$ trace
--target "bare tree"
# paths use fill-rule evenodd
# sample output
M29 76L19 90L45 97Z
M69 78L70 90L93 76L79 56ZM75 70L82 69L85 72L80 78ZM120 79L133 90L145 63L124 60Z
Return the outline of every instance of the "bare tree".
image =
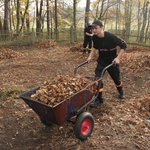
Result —
M47 27L48 37L50 34L50 11L49 0L46 0L47 4Z
M73 0L73 22L74 32L73 36L74 34L74 41L78 40L77 39L76 28L76 18L77 4L77 0Z
M130 35L131 27L131 17L132 11L133 1L131 0L125 0L125 28L126 40L128 40Z
M19 32L20 18L20 0L17 0L17 4L15 5L16 7L16 18L17 16L16 20L17 18L16 30L17 34ZM15 4L15 1L14 2Z
M90 5L90 0L86 0L86 4L85 13L85 24L88 23L89 23L89 17Z
M40 1L40 7L39 5L39 1L37 0L36 1L36 31L38 36L39 32L40 34L42 30L41 29L42 23L41 25L42 21L42 10L43 4L43 0Z
M2 33L3 29L1 28L3 28L2 24L2 20L0 15L0 33Z
M121 0L117 0L116 7L116 21L115 30L117 34L117 30L119 29L120 22L119 24L120 20L120 6Z
M26 22L27 32L30 32L30 25L29 16L29 12L26 12Z
M9 33L10 32L10 28L9 15L9 5L10 1L9 0L5 0L4 7L4 23L3 27L4 29L4 33Z
M20 11L21 15L21 26L19 30L19 34L21 32L24 26L25 22L25 17L27 13L29 6L29 0L27 0L27 3L26 4L24 13L21 12L23 11Z
M142 10L143 14L142 29L141 27L140 36L140 42L144 42L144 38L146 34L145 35L146 31L146 27L148 19L148 17L147 17L149 12L148 9L149 2L145 0L144 5Z
M57 0L55 0L55 30L56 40L58 40L58 18L57 13L58 15L57 4Z
M141 5L140 0L138 0L138 8L137 19L138 23L137 30L137 37L136 41L139 41L140 33L141 22L142 18L141 12L140 8L141 10Z
M148 7L147 5L148 9L148 13L147 11L148 15L147 14L148 18L147 16L148 20L147 18L147 24L145 36L145 44L147 41L149 37L150 39L150 30L149 32L150 24L150 6L149 8L150 2L148 1L147 3Z
M77 4L77 0L73 0L73 25L75 29L76 27L76 12Z
M102 20L101 19L103 18L104 14L104 7L106 0L102 0L101 9L98 19Z
M105 21L109 19L110 21L110 15L111 11L110 10L115 7L112 7L116 5L116 1L110 0L97 0L97 1L94 6L96 8L95 17L97 19L99 19Z

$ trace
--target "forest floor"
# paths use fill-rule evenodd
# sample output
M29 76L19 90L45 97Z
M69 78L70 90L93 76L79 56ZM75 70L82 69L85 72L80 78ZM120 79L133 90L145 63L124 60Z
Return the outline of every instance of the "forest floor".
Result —
M104 84L104 103L96 108L88 109L93 116L95 122L93 131L91 135L87 140L83 142L76 138L73 132L73 124L67 121L60 125L54 125L47 127L41 123L38 116L19 96L21 93L29 90L37 86L41 86L46 81L54 78L58 75L68 75L74 73L74 69L77 65L86 60L88 54L82 54L81 49L81 45L69 45L65 46L51 43L50 45L38 44L33 47L17 47L1 48L0 51L0 128L0 150L59 150L63 149L74 150L150 150L150 122L148 122L146 118L150 117L150 49L148 48L130 45L124 55L121 62L121 69L122 77L126 98L123 102L118 99L118 94L112 81L107 72L103 78ZM77 75L85 76L94 76L94 71L96 64L95 58L90 64L87 64L78 69Z

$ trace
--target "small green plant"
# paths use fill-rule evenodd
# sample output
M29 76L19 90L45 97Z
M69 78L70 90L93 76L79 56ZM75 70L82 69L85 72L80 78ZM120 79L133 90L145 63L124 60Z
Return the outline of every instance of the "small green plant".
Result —
M5 91L0 92L0 97L8 97L10 95L10 91L7 90Z
M19 94L23 91L14 90L12 94L12 96L14 99L18 99L19 98Z
M19 98L19 94L23 91L15 90L7 90L0 92L0 99L3 99L11 96L12 97L15 99L18 99Z

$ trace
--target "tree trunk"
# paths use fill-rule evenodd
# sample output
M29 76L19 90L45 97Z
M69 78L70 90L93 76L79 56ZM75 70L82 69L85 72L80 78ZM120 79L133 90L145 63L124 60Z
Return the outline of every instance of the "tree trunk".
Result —
M55 0L55 37L57 42L58 40L58 19L57 12L58 14L57 9L57 0Z
M104 4L106 0L102 0L102 2L100 14L98 18L98 19L102 20L104 9Z
M53 27L52 29L53 25L53 12L54 11L50 10L50 20L51 32L51 40L53 37Z
M77 41L76 27L76 13L77 1L75 0L73 0L73 19L74 33L74 40Z
M40 27L40 32L42 32L42 31L43 27L42 29L43 21L42 13L43 9L42 10L43 6L43 0L41 0L40 7L39 15L40 19L40 25L41 29Z
M126 34L125 32L126 38L126 40L129 40L131 27L131 21L132 7L132 0L126 0L125 3L125 30Z
M76 10L77 4L76 0L73 0L73 25L75 29L76 27Z
M40 5L40 9L38 6L39 2L40 1L36 0L36 31L38 36L41 32L41 22L42 14L43 0L41 0Z
M20 18L20 0L17 0L16 13L17 19L16 32L18 33L19 32Z
M9 23L10 25L9 20L9 5L10 1L9 0L5 0L4 9L4 33L9 33L10 32L10 28Z
M90 0L86 0L86 4L85 13L85 24L89 23L89 17L90 5Z
M21 24L22 22L20 29L19 30L19 34L21 32L24 26L24 21L25 23L24 19L25 21L25 17L27 14L28 9L29 5L29 0L27 0L27 5L26 3L24 14L21 12L22 13L21 22L22 20Z
M150 3L145 1L144 3L143 10L143 16L142 27L140 33L140 42L142 42L143 44L145 35L147 20L149 19L147 19L148 13L148 4Z
M0 16L0 33L4 32L3 31L2 20Z
M141 17L140 8L141 4L139 0L138 1L138 15L137 13L138 22L137 33L137 37L136 41L139 41L140 32L141 22Z
M26 23L27 31L29 34L30 30L30 24L29 17L29 13L27 11L26 16Z
M104 22L104 25L107 24L108 16L109 12L107 10L106 12L106 18ZM109 8L109 0L107 2L107 8Z
M119 24L120 24L119 21L121 21L120 18L120 0L117 0L116 9L116 21L115 30L116 34L118 34Z
M47 0L47 29L48 37L50 34L50 13L49 0Z
M145 40L145 44L147 42L148 38L149 36L150 38L150 30L149 32L150 24L150 9L149 7L148 14L148 21L146 29Z
M95 13L95 19L97 19L99 14L99 8L100 2L98 2L96 6L96 13L95 11L96 15Z

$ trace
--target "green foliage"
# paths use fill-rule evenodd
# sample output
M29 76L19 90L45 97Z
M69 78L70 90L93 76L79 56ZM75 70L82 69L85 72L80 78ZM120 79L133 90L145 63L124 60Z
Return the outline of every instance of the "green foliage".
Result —
M1 91L0 94L0 100L2 100L8 97L13 97L14 99L18 99L19 98L19 94L23 92L22 91L16 90L4 90L6 91Z
M10 95L10 91L6 90L7 91L0 92L0 98L3 97L8 97Z

